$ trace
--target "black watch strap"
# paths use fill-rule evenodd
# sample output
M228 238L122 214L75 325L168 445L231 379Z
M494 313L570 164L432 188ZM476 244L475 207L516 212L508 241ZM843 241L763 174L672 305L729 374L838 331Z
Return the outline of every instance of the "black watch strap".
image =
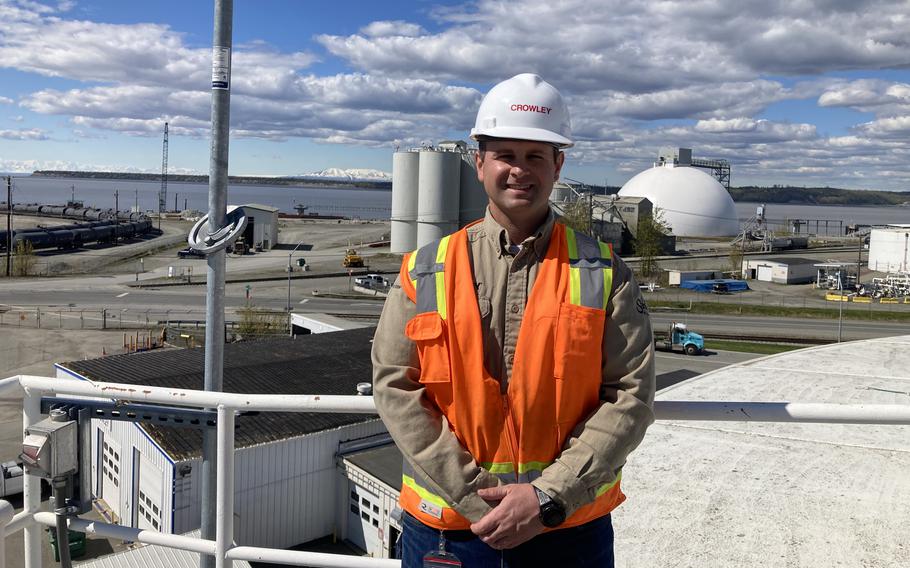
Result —
M538 499L540 510L539 517L543 525L548 528L554 528L560 525L564 522L566 517L564 508L546 493L535 486L534 489Z

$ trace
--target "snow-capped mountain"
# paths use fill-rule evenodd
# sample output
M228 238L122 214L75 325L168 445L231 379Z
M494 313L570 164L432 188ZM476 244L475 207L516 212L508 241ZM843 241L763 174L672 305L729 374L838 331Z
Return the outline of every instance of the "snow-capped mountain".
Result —
M319 171L294 177L309 178L318 178L342 180L384 181L391 181L391 174L380 170L360 168L349 169L333 168L329 168Z

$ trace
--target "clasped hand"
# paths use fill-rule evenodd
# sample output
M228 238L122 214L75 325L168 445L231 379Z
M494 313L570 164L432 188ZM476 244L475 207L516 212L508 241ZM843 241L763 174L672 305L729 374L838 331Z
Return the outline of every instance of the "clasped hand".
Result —
M478 490L478 495L494 508L477 522L471 525L471 530L485 543L495 549L501 550L513 548L542 533L544 529L539 517L539 503L534 487L530 484L512 484Z

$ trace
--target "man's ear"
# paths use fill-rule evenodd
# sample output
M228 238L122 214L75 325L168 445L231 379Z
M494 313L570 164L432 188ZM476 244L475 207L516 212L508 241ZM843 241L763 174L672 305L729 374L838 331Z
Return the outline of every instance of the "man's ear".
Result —
M565 152L559 151L556 158L555 167L555 173L554 182L559 180L560 176L561 169L564 163L565 157Z
M483 177L483 156L484 152L479 149L475 155L475 162L477 177L482 184L484 180Z

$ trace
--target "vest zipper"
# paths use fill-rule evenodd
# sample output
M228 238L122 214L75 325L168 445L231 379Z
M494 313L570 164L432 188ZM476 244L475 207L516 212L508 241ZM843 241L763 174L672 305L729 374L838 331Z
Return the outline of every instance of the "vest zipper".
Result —
M518 453L517 435L512 417L511 408L509 403L508 394L503 394L503 406L505 414L509 451L513 466L517 484L520 478L519 468L519 464L516 456Z

